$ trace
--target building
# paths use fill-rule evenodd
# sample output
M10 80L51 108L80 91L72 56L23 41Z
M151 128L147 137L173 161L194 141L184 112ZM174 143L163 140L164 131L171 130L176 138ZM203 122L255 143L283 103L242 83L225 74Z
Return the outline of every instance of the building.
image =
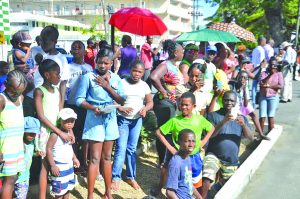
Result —
M84 42L91 36L87 35L83 35L81 30L89 28L89 25L82 24L77 21L75 21L41 15L39 15L28 13L10 13L10 25L11 35L18 31L25 31L29 33L32 38L34 38L38 35L40 35L41 30L46 26L51 25L55 26L59 31L60 35L58 39L57 46L64 48L68 52L70 51L72 42L75 40L80 40Z
M103 22L107 24L108 19L107 6L112 6L114 11L124 7L140 7L149 9L155 14L161 17L167 26L168 30L163 37L168 38L172 38L178 35L182 32L186 32L191 30L192 20L191 12L192 10L192 0L125 0L121 1L117 0L45 0L14 0L10 2L10 12L22 12L57 17L66 19L75 20L81 23L89 25L98 18L102 23L98 25L100 30L104 29ZM106 20L103 20L103 13L105 12Z

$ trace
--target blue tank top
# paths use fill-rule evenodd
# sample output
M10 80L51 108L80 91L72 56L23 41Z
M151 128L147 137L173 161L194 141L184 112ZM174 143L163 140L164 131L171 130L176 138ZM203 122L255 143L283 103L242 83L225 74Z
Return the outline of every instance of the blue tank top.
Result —
M26 51L25 53L22 49L13 49L12 52L13 58L13 62L15 66L17 65L21 65L25 64L30 65L28 66L32 69L34 65L33 62L32 58L29 57L26 62L21 61L21 60L16 57L16 51L18 51L24 56L26 55Z
M130 73L131 69L135 63L137 56L136 49L134 47L130 46L126 46L126 47L121 49L121 60L120 67L118 73L118 74L120 77L125 76L130 76Z

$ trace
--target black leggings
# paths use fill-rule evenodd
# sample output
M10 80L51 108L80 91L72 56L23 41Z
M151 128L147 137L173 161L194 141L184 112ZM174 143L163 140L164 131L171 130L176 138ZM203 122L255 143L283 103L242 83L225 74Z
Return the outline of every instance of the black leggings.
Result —
M153 101L154 99L154 105L153 109L155 114L157 118L157 124L159 128L161 126L165 123L171 118L175 116L176 109L176 105L172 102L169 100L163 99L165 100L160 100L158 97L158 95L155 95ZM161 164L163 163L166 150L166 148L162 142L157 138L156 139L156 149L158 153L159 159L159 163Z

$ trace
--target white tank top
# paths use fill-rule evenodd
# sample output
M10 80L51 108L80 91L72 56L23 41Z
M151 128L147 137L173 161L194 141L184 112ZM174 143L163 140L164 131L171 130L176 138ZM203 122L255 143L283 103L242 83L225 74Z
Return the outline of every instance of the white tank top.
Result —
M73 152L72 143L71 145L68 141L67 143L65 142L58 136L56 143L54 144L53 151L53 157L55 161L62 163L71 163L73 158Z

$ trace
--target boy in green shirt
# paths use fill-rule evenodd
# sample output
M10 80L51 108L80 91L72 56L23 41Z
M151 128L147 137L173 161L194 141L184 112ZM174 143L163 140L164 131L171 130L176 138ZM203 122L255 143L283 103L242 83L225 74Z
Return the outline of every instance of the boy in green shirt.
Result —
M203 116L199 115L194 115L192 112L196 105L195 102L195 98L194 94L190 92L187 92L182 94L180 98L180 108L183 115L176 116L170 119L157 130L156 133L157 136L166 147L168 149L166 153L165 158L164 164L161 171L160 188L163 187L166 177L166 168L171 157L176 153L179 148L178 141L178 136L180 131L184 129L189 129L195 132L195 147L190 156L192 164L192 170L193 184L196 189L200 188L202 185L202 160L200 154L201 146L204 146L208 141L214 130L214 126L207 120ZM172 133L172 141L168 141L164 136ZM203 130L207 132L206 136L201 140Z

